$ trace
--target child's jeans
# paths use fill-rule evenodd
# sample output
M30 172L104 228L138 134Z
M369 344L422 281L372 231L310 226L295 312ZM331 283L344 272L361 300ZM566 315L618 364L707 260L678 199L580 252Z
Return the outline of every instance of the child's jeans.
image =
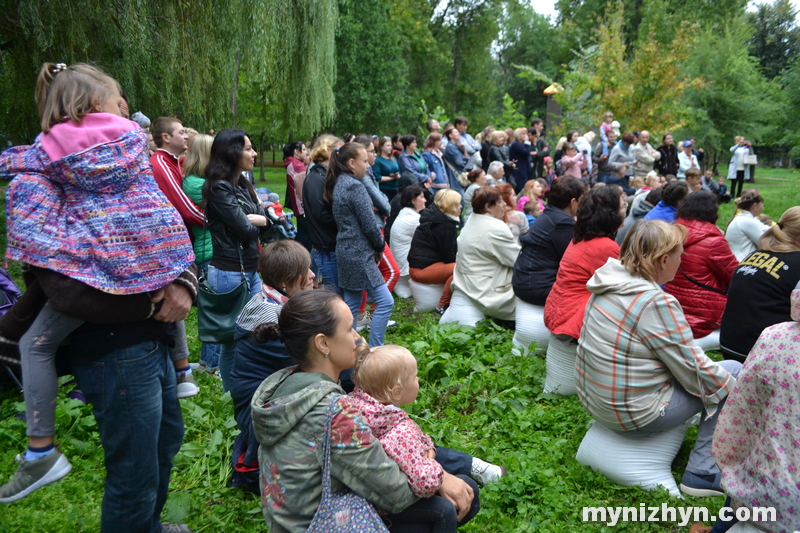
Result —
M20 349L27 422L27 437L52 437L55 433L55 408L58 385L55 362L56 351L62 342L76 329L83 324L83 320L54 311L48 303L42 309L27 332L20 339ZM167 331L174 341L174 345L170 351L170 357L173 362L186 358L189 354L184 321L168 324Z
M448 500L438 494L428 498L423 498L400 513L389 515L388 519L391 523L389 529L391 533L452 533L475 517L480 509L480 500L478 484L470 477L473 457L468 454L447 448L436 446L436 459L447 473L457 476L472 487L474 496L470 510L462 521L458 521L455 506Z

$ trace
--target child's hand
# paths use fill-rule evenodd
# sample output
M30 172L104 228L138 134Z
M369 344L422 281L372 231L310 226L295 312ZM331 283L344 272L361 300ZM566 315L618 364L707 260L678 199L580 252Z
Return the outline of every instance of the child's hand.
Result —
M436 451L435 448L432 448L425 453L425 458L428 459L432 460L435 459L436 455Z

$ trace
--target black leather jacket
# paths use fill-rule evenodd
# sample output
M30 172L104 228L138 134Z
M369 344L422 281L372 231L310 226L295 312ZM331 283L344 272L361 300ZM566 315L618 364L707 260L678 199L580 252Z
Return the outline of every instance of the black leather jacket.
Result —
M213 245L212 266L221 270L230 271L240 271L240 260L237 247L241 247L242 264L247 272L257 271L259 254L259 235L268 230L271 225L268 218L266 227L255 227L247 218L248 213L267 217L262 205L251 198L249 191L240 184L235 186L225 179L216 183L206 205L206 215Z

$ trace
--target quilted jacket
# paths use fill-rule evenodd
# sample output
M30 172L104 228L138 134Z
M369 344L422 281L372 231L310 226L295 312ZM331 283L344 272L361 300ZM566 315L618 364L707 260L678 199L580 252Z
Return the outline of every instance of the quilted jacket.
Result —
M678 218L675 222L683 225L689 230L681 261L681 269L677 273L675 279L664 286L664 290L677 298L680 303L695 338L703 337L720 327L721 318L727 301L727 296L701 286L689 279L726 292L738 263L721 231L713 224L703 221Z

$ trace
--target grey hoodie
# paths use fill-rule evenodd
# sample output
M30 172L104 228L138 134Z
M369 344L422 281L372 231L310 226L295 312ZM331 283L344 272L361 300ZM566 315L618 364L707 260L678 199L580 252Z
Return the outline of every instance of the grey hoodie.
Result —
M260 478L264 519L271 533L301 533L306 531L320 503L322 488L321 466L323 461L321 441L324 437L325 414L331 399L336 401L337 411L332 424L331 468L332 490L336 492L348 488L374 504L391 512L400 512L417 500L399 466L387 456L382 447L340 386L324 374L301 372L295 366L274 373L260 385L251 404L253 422L259 446Z

